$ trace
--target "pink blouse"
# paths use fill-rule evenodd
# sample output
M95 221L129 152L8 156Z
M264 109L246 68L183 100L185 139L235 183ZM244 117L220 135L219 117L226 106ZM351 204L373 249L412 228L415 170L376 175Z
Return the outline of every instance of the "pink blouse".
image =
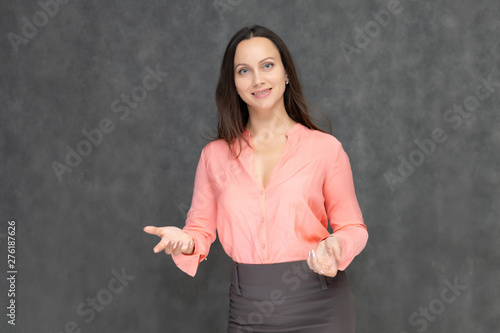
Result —
M231 157L227 143L221 139L210 142L202 150L196 171L192 201L183 230L192 236L195 242L195 251L189 255L182 254L172 257L176 265L189 276L195 276L199 263L207 258L211 244L215 241L217 233L224 250L237 263L266 264L307 259L309 251L316 248L319 242L330 235L327 229L328 220L342 248L342 259L337 269L344 270L364 248L368 239L368 234L355 193L349 159L340 142L332 135L308 128L297 122L286 134L287 140L280 158L271 173L267 187L263 188L254 173L254 151L242 141L242 150L239 157ZM246 128L243 133L252 145L249 132Z

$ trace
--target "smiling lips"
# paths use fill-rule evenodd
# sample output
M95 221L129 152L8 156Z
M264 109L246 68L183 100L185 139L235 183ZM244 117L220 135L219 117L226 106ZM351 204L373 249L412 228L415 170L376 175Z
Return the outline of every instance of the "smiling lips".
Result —
M261 90L257 92L252 93L252 95L253 95L258 98L262 98L267 96L269 95L272 88L268 88L268 89Z

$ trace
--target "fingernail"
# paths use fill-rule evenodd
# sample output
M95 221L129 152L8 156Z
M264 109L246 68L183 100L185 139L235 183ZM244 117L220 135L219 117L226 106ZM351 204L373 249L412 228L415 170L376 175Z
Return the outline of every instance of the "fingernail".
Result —
M311 257L311 251L309 251L308 256L309 257Z
M314 250L312 250L312 254L313 258L315 258L315 254Z
M319 271L320 274L323 275L324 275L324 272L323 271Z

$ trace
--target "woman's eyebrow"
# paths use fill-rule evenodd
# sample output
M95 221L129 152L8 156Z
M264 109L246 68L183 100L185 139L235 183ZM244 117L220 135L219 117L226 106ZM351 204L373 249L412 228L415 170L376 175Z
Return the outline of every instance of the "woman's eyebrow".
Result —
M269 57L265 58L258 62L261 63L265 61L270 59L275 60L273 57ZM237 64L234 68L236 69L238 66L243 65L248 66L248 64L240 63L241 64Z

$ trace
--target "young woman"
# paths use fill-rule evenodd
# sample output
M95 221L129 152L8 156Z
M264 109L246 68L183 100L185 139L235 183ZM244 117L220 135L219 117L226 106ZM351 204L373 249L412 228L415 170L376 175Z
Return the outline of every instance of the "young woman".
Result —
M231 279L228 332L324 332L353 333L355 325L355 308L345 269L364 248L368 239L368 233L356 198L349 158L336 138L315 126L311 121L291 55L283 42L275 33L264 27L255 25L238 31L229 42L223 58L216 93L219 120L218 137L203 147L196 171L193 196L184 228L146 226L143 231L160 236L161 240L154 249L155 253L163 250L172 257L177 266L189 275L194 276L201 261L205 260L217 233L224 250L234 261ZM332 235L327 231L328 221L333 231Z

